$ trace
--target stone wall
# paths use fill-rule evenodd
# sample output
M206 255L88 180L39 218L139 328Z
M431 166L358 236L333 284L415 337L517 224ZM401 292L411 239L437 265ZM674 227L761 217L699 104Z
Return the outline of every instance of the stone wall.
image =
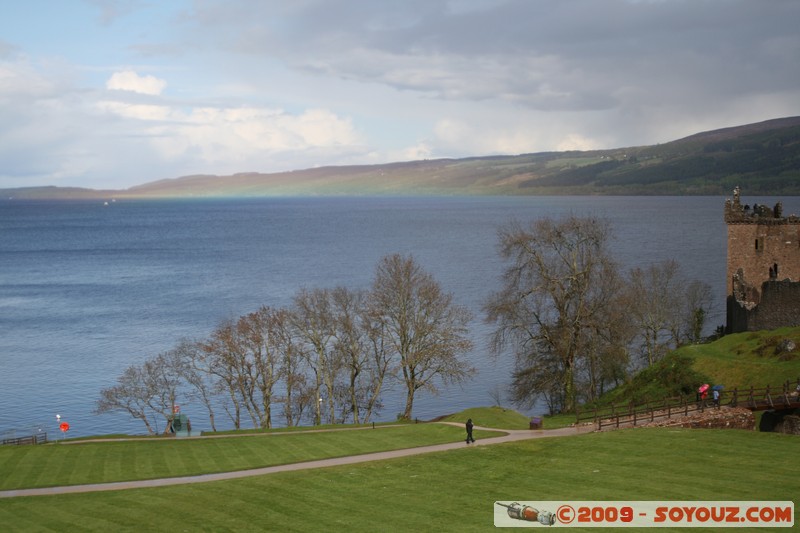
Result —
M769 281L762 284L758 301L744 300L737 297L737 292L727 297L727 333L734 333L748 331L770 330L790 326L800 326L800 282L782 281ZM751 290L746 292L751 295Z
M784 417L782 421L776 425L774 431L777 432L787 434L800 435L800 416L794 415L789 415Z
M790 224L787 219L763 221L756 219L749 223L728 223L727 286L728 295L733 291L733 277L740 268L745 281L757 287L763 282L771 279L800 281L800 224ZM771 276L774 265L778 265L777 274Z

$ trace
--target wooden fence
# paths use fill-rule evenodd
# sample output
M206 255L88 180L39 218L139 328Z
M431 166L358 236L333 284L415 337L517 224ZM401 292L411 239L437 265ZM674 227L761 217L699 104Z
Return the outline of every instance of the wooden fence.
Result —
M47 433L38 427L28 430L14 430L4 431L0 436L0 443L3 445L33 445L47 443Z
M772 409L788 409L800 407L800 377L794 382L787 381L779 386L752 387L745 389L721 390L718 403L710 397L703 400L687 396L666 397L658 401L650 401L639 404L613 404L598 408L579 410L576 414L576 424L594 423L598 430L611 427L615 428L633 426L678 416L686 416L692 413L725 406L746 408L754 411Z

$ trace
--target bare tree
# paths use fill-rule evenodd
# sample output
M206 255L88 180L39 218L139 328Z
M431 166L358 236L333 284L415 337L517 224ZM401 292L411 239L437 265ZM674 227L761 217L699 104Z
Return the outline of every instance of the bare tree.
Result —
M156 433L150 420L151 412L149 408L149 403L152 393L147 386L147 381L144 377L142 367L133 364L125 370L122 375L117 378L117 384L112 387L100 390L100 397L96 404L95 413L100 414L117 411L125 411L134 418L143 421L149 434Z
M616 278L616 267L607 249L609 230L607 221L590 217L584 218L570 216L558 221L547 218L534 221L527 228L513 221L499 230L500 254L509 263L504 273L502 290L491 296L485 306L488 322L497 324L492 339L492 351L498 355L508 344L514 348L516 363L512 396L517 403L532 403L539 395L545 395L554 409L572 411L576 401L576 374L578 359L584 355L589 330L598 326L615 286L607 282Z
M173 352L166 352L146 361L141 365L133 365L127 368L118 379L115 386L101 390L100 398L97 402L95 412L99 414L116 411L123 411L142 421L151 435L155 432L149 418L159 415L165 420L165 430L169 428L167 423L171 420L180 389L184 383L180 371L180 361Z
M317 394L309 388L304 371L303 364L308 358L303 352L302 342L295 337L296 331L293 325L294 318L289 310L281 309L274 312L272 318L271 335L275 350L279 357L279 372L283 380L285 394L282 399L284 415L288 428L299 424L305 410L311 403L313 395L313 402L318 405Z
M216 328L208 340L199 343L198 347L202 350L205 369L218 380L218 384L223 398L222 407L228 415L236 429L241 429L241 422L242 410L245 409L243 399L248 393L247 374L243 366L243 357L241 351L236 348L236 338L235 324L231 321L225 321Z
M362 375L369 360L367 349L366 329L361 322L364 299L364 293L359 291L351 291L343 287L335 288L331 293L335 336L334 350L337 356L347 374L347 383L341 392L343 407L343 419L348 413L352 414L354 423L360 423L359 409L361 388L359 386Z
M281 329L283 350L282 348L281 371L284 379L285 395L283 399L284 413L287 426L291 427L299 424L305 410L311 403L318 404L317 398L318 394L309 387L302 366L308 358L302 351L302 347L294 341L292 331L289 326L288 313L282 320L283 325Z
M315 417L314 424L318 425L322 423L322 415L323 389L325 390L328 403L328 421L332 424L335 420L335 404L334 385L338 367L337 362L333 359L332 348L334 333L331 306L330 290L324 289L301 289L294 297L291 317L297 338L306 346L300 351L306 358L307 365L314 375L314 391L316 395Z
M636 326L639 333L642 357L647 365L651 365L662 358L663 356L677 340L674 335L678 322L678 312L682 309L678 273L679 266L675 261L670 260L659 263L655 263L643 268L635 268L630 271L627 292L626 307Z
M370 296L371 313L375 321L379 324L388 348L397 358L397 366L407 390L403 418L411 419L415 393L422 388L437 393L436 380L441 380L445 384L463 382L471 376L474 371L459 357L471 349L472 344L467 335L467 325L471 317L470 312L464 307L454 304L452 294L445 293L431 275L423 271L413 258L395 254L384 257L378 264Z
M389 373L391 364L391 354L387 347L387 339L384 333L386 326L370 312L370 307L366 306L362 311L362 323L366 329L367 347L369 354L369 362L367 366L369 391L366 393L364 423L369 422L373 414L377 414L382 408L381 394L385 380Z
M257 396L252 399L254 412L259 413L260 428L272 428L271 412L275 386L282 377L282 352L285 348L286 331L287 323L286 312L263 306L257 312L241 317L237 323L237 329L242 337L249 353L248 358L252 371L250 377L253 381Z
M702 339L705 325L713 304L713 297L711 289L709 285L698 280L693 280L687 284L684 295L684 301L682 333L680 336L681 342L699 343Z
M142 367L146 387L151 393L148 402L151 409L162 416L167 421L171 421L178 405L178 395L185 382L182 377L182 362L174 351L169 351L160 354L153 359L145 361ZM164 431L169 431L170 428L168 424Z
M618 385L626 379L630 364L630 344L635 335L633 324L629 317L622 296L624 289L623 281L614 267L606 269L602 277L603 282L596 287L600 290L591 297L599 306L592 314L592 320L588 322L583 334L583 355L581 363L584 375L580 381L582 399L591 401L596 399L608 389Z
M201 349L200 343L185 339L180 341L173 351L182 361L181 365L182 377L190 387L189 397L200 401L207 410L212 431L216 432L214 404L214 399L220 391L219 382L215 377L213 372L207 365L207 360L204 356L205 352Z
M494 406L502 407L502 399L504 395L503 387L499 384L495 384L489 392L489 395L493 402Z
M643 360L649 366L662 358L669 350L674 349L687 342L696 342L701 338L707 312L710 307L712 299L710 287L706 284L695 280L691 282L683 275L679 264L673 260L667 260L641 268L635 268L630 271L628 284L626 288L626 301L625 306L638 331L638 337Z

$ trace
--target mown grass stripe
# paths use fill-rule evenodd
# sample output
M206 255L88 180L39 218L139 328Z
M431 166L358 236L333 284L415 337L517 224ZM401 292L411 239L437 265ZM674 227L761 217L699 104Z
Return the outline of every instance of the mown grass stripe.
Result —
M438 424L400 427L389 430L366 430L323 433L289 433L276 436L259 436L216 438L189 440L149 440L86 442L71 444L56 443L44 446L28 447L8 446L0 447L0 457L7 458L0 480L0 490L161 478L240 470L327 458L362 454L386 450L457 441L461 435L459 428ZM391 439L383 431L392 431Z

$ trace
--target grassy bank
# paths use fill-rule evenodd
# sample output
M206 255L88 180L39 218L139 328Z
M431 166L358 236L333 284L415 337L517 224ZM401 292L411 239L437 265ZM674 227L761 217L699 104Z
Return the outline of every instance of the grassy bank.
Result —
M793 352L781 351L781 341L790 340L800 347L800 327L794 327L767 331L749 332L727 335L710 344L683 347L677 352L688 355L694 359L693 367L700 372L710 375L715 382L725 384L728 391L734 387L745 388L751 386L762 387L768 385L779 385L787 380L797 380L800 376L800 348L796 348Z
M643 369L627 381L605 394L596 402L585 407L632 403L641 404L647 401L659 401L666 397L683 396L693 398L699 386L704 383L723 385L729 394L735 388L747 391L750 387L761 388L768 386L780 387L787 381L796 382L800 376L800 348L789 351L782 350L785 341L792 341L796 346L800 347L800 327L793 327L767 331L749 332L727 335L711 343L684 346L672 352L650 367Z
M0 500L0 522L7 531L461 531L493 531L493 501L504 500L791 500L800 494L799 438L792 436L732 430L636 429L459 449L446 452L380 462L193 485L99 493L19 498Z

